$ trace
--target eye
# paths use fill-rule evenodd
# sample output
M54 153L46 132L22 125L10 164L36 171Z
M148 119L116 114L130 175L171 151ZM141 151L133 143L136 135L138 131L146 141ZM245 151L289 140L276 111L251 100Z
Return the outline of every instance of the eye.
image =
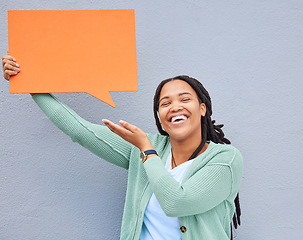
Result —
M161 107L165 107L169 106L170 102L167 101L160 104Z
M188 98L184 98L180 101L184 102L188 102L192 99Z

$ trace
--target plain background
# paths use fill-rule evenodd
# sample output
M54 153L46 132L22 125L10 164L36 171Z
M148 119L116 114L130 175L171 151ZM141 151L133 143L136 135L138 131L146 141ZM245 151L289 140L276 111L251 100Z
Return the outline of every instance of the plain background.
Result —
M55 95L90 122L101 123L101 118L108 118L116 122L121 119L134 123L148 133L157 133L152 112L152 100L156 86L161 80L181 74L189 75L199 79L210 93L213 103L213 118L219 123L225 123L224 133L242 153L245 161L244 175L240 191L242 211L242 225L235 233L236 239L247 240L301 239L303 232L302 213L303 191L302 163L303 149L302 79L303 73L303 2L299 0L237 0L233 1L153 0L106 0L102 1L58 0L11 0L0 2L0 54L5 55L7 48L7 10L44 10L95 9L135 9L139 92L111 93L117 108L111 107L85 93L64 93ZM127 172L100 159L75 143L53 126L27 94L8 94L8 82L1 80L0 92L0 240L55 240L60 239L75 240L119 239L127 178ZM58 64L64 64L64 59L58 59ZM85 67L89 68L89 63L84 63Z

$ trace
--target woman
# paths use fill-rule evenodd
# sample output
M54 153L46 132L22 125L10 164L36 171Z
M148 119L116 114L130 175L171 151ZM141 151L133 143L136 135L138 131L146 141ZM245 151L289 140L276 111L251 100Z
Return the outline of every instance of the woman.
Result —
M239 200L237 195L242 175L243 160L240 152L229 144L229 140L225 138L222 129L223 125L215 125L211 118L212 113L211 100L208 93L199 81L187 76L179 76L162 81L158 87L154 99L154 114L157 126L161 135L153 135L147 134L137 127L124 121L120 121L118 125L106 119L102 120L106 127L90 123L81 118L71 109L49 94L32 94L34 100L51 121L73 140L100 157L112 163L127 169L129 173L125 206L122 223L121 239L157 239L216 240L232 239L231 223L233 215L235 227L240 223L240 215ZM20 71L19 66L11 56L3 56L3 66L4 78L9 80L10 76L16 75ZM234 216L235 206L236 204L236 216Z

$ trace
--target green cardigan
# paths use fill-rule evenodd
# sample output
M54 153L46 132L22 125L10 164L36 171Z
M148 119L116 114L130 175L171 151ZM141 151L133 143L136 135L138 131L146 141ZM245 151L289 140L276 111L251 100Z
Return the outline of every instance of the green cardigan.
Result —
M159 155L148 159L144 164L139 159L139 149L124 140L104 126L93 124L85 120L50 94L35 94L33 99L52 122L73 140L103 159L128 170L128 181L120 240L139 239L142 227L145 209L152 193L154 193L160 205L167 216L178 217L181 230L182 240L226 240L231 238L230 225L234 212L234 200L238 191L242 175L243 160L240 152L231 145L226 145L210 143L206 151L198 156L193 162L180 185L165 169L165 162L171 148L169 137L160 135L147 135Z

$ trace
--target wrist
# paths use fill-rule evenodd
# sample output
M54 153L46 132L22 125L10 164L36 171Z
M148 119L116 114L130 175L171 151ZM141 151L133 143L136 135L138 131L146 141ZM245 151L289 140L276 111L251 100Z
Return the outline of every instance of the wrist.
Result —
M148 142L141 146L140 146L139 150L140 148L140 152L143 152L149 150L154 150L154 148L152 144L151 144L149 140L148 141Z
M156 156L158 156L157 152L153 149L148 149L150 150L142 151L140 153L140 159L143 163L148 159L151 157Z

